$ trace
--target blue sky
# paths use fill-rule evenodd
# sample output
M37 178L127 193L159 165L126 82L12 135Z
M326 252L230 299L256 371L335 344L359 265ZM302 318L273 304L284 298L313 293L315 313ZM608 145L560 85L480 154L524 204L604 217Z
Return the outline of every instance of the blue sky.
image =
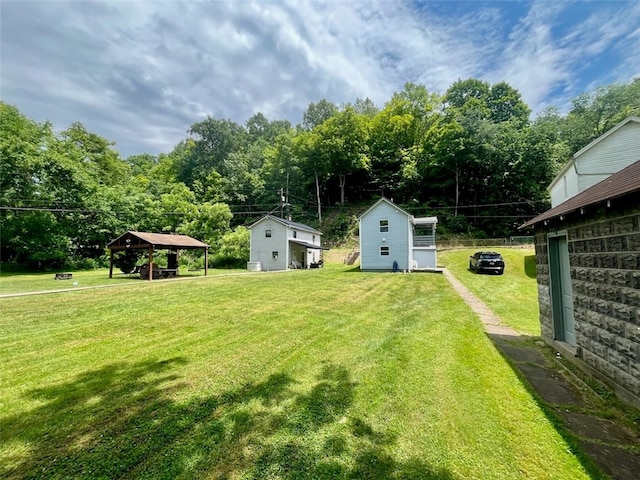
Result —
M58 130L76 121L114 142L123 155L169 152L193 123L209 115L242 123L259 111L271 119L286 119L297 125L309 103L324 99L341 104L368 97L381 108L407 81L425 85L432 92L443 93L457 79L478 78L492 83L506 81L520 92L535 114L551 104L566 112L573 97L597 86L640 77L640 1L566 1L410 2L401 0L347 1L114 1L0 0L0 97L36 121L50 120Z

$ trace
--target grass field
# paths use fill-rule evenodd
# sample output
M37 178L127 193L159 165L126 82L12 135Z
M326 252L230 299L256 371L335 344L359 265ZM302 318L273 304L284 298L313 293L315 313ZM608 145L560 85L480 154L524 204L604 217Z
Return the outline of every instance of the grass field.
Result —
M506 267L504 275L497 275L490 273L476 274L469 270L469 256L482 249L476 248L443 251L438 253L438 263L446 268L473 293L483 301L503 322L521 333L533 336L540 336L538 297L535 270L535 260L533 248L483 248L500 252L505 260Z
M9 273L1 272L0 277L0 295L30 292L57 290L74 290L85 287L112 286L129 283L133 286L141 282L139 275L132 275L124 274L114 268L113 277L109 278L109 269L96 269L96 270L74 271L72 280L55 280L55 272L37 273ZM204 270L192 271L181 269L179 280L204 276ZM244 270L208 269L208 275L216 275L234 273L248 273ZM169 282L177 279L168 279Z
M582 465L484 333L479 322L441 275L364 274L347 267L332 266L317 270L201 278L188 281L134 282L110 288L1 299L0 363L2 367L0 474L3 478L61 478L370 479L432 479L589 478Z

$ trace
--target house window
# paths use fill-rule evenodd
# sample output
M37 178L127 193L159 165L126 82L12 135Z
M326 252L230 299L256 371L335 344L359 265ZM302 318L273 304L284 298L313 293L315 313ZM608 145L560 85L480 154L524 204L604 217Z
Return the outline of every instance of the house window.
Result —
M294 230L293 233L293 238L297 238L297 231Z
M388 246L381 246L380 249L380 255L383 256L389 256L390 254L390 247Z
M383 219L379 221L380 227L380 232L388 232L389 226L388 219Z
M265 229L265 237L271 238L270 237L272 236L272 232L271 229L267 229L266 231Z
M272 257L274 260L278 259L278 251L272 251Z
M314 234L312 237L312 241L315 245L316 236Z

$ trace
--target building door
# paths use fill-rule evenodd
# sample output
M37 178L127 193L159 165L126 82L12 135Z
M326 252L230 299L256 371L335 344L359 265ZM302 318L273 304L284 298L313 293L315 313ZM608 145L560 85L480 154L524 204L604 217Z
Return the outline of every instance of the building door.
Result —
M560 340L565 342L572 346L576 346L575 327L569 257L567 236L565 235L552 236L548 237L549 251L550 285L551 289L552 311L552 319L556 340Z

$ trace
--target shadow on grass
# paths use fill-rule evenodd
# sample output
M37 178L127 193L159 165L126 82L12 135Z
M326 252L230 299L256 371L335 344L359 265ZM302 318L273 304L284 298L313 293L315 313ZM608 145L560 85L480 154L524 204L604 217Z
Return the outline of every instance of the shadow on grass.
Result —
M343 273L357 273L361 272L360 266L358 265L351 268L346 269Z
M296 391L297 381L285 373L273 374L262 382L246 384L218 394L181 402L174 397L184 387L172 370L187 362L180 357L164 361L149 361L132 364L117 364L84 373L70 382L32 390L26 396L40 401L41 405L30 411L1 420L0 429L4 445L28 444L28 451L21 450L0 468L2 478L197 478L204 477L223 479L232 478L331 479L453 479L447 471L433 468L418 458L396 459L391 450L397 439L388 433L375 430L361 418L350 417L348 411L353 402L355 385L345 367L323 364L307 392Z
M524 256L523 260L524 264L524 271L528 278L536 278L537 276L536 270L535 255L527 255L529 256Z

